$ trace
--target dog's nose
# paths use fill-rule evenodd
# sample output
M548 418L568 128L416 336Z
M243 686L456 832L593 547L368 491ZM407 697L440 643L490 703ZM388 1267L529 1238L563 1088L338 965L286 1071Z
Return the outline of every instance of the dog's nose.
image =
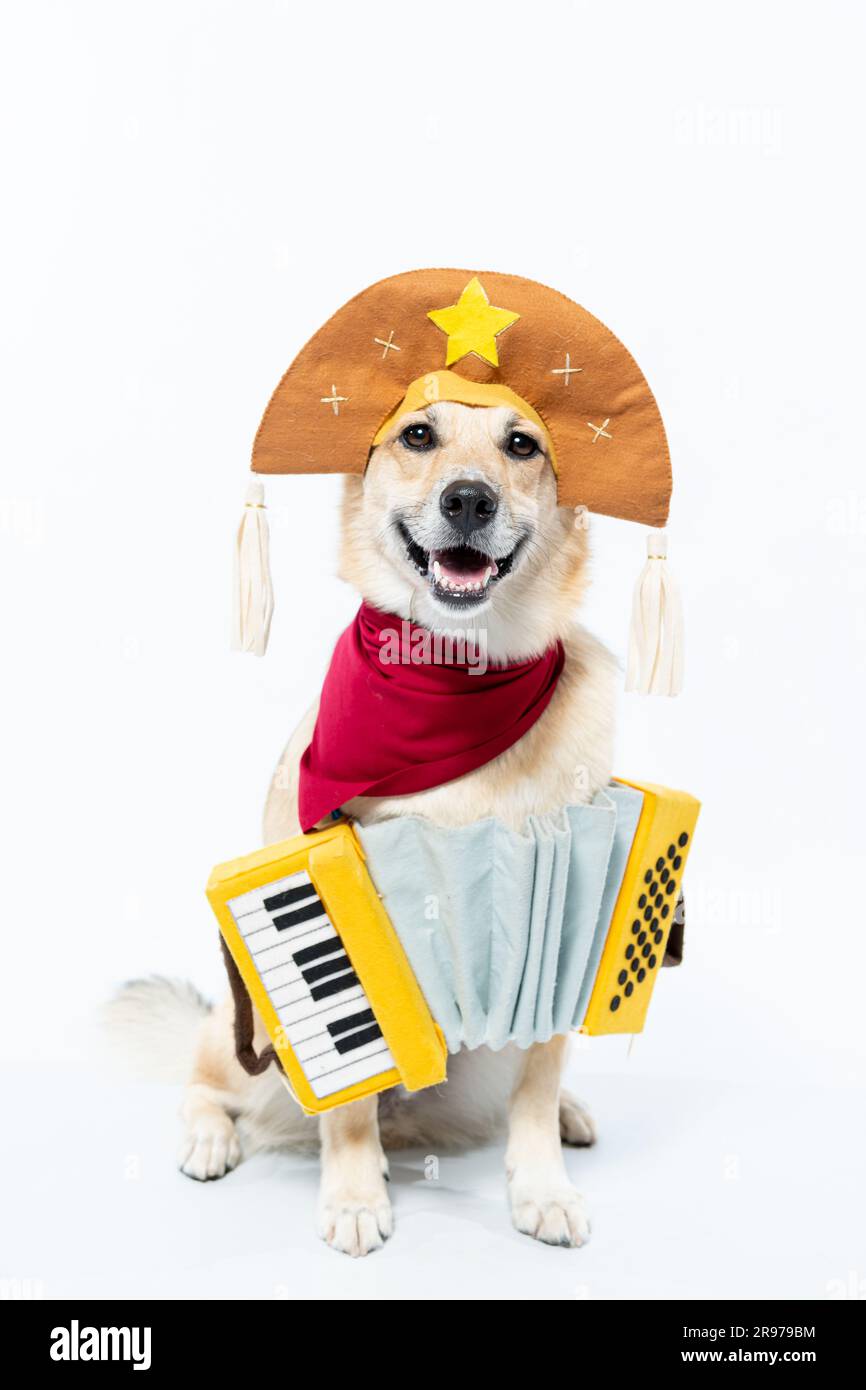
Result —
M458 480L445 487L440 498L440 509L445 518L467 539L473 532L486 526L495 516L498 506L497 496L491 488L483 483L466 480Z

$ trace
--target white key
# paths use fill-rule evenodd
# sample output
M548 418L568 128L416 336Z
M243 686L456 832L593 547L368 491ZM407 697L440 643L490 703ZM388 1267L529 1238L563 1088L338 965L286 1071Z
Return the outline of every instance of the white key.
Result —
M353 1061L326 1075L311 1081L311 1086L317 1098L322 1099L356 1083L384 1073L394 1067L393 1059L387 1047L382 1051Z
M261 952L266 951L275 945L290 942L293 952L307 946L317 944L323 940L330 939L335 941L335 950L339 944L339 937L330 922L316 923L305 924L310 928L308 932L290 934L270 926L247 937L246 944L257 963ZM299 938L303 934L303 941Z
M355 984L345 991L341 991L339 995L330 997L327 1001L313 1001L308 992L304 995L282 1000L279 1005L275 1002L281 1022L288 1028L292 1025L321 1015L325 1004L330 1005L336 1000L341 1003L363 1000L364 1006L368 1007L366 999L360 984Z
M241 918L256 910L263 908L264 901L284 891L305 886L312 886L309 875L302 871L249 891L229 901L228 905L238 925Z
M323 1029L330 1023L338 1021L370 1007L366 998L358 985L357 990L353 989L350 994L337 996L340 1002L325 1009L318 1009L306 1018L286 1026L286 1037L293 1046L303 1041ZM361 997L350 997L359 992Z
M342 1069L347 1061L359 1061L388 1051L384 1038L381 1036L353 1051L350 1058L339 1053L335 1049L319 1057L308 1059L303 1067L310 1082L331 1072L337 1068ZM386 1070L384 1063L379 1070Z

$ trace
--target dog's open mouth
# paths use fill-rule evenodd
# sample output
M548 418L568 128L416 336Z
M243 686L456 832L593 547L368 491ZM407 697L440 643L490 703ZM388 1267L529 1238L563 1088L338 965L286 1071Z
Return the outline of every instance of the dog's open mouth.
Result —
M490 585L505 577L512 568L520 543L506 555L495 558L467 545L427 551L414 540L402 521L398 526L407 547L408 558L418 571L427 578L434 596L451 606L469 607L479 603L487 596Z

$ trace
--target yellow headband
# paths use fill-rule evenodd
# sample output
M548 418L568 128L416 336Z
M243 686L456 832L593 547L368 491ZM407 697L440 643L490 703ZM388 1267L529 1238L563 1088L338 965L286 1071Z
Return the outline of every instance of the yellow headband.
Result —
M379 445L397 421L407 414L424 409L439 401L448 401L473 406L507 405L541 429L547 442L549 459L556 474L558 470L550 434L543 420L528 402L505 385L477 383L448 370L437 370L418 378L410 384L402 400L381 425L373 440L373 446Z

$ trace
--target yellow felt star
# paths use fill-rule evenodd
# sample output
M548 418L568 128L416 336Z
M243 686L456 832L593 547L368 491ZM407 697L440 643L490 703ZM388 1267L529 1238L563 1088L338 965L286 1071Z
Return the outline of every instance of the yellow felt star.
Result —
M519 320L520 314L491 306L487 296L477 277L474 277L465 288L456 304L429 312L428 316L436 326L448 335L446 368L472 351L493 366L499 366L495 337Z

